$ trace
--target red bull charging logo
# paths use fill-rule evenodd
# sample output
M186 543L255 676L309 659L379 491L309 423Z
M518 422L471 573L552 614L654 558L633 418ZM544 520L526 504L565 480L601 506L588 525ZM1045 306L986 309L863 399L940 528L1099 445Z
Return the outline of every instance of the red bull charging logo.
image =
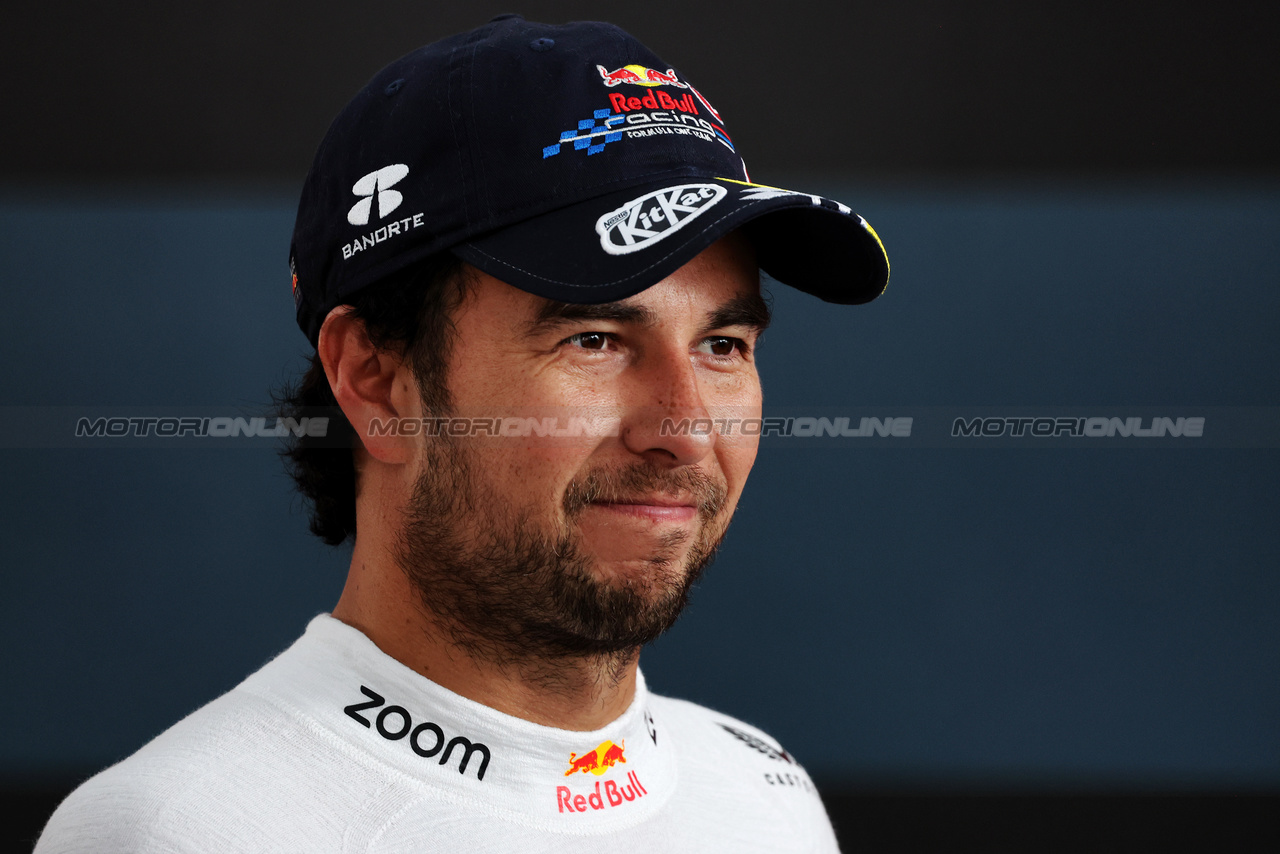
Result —
M648 87L668 85L686 89L686 84L679 82L674 69L669 69L665 72L635 64L630 64L610 72L605 66L596 65L606 87L613 87L622 83L626 83Z
M579 771L585 773L589 772L597 776L603 775L606 771L618 762L627 763L624 755L625 745L625 740L620 744L615 744L607 739L595 749L579 757L574 751L570 753L569 768L563 776L570 776Z

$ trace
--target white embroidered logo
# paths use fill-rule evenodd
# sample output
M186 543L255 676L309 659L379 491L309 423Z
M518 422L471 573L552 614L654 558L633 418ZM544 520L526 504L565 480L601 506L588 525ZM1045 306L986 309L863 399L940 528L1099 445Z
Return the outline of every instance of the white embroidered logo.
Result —
M639 197L600 217L595 226L605 252L612 255L625 255L644 249L670 235L690 222L726 196L728 191L716 184L689 184L664 188Z
M368 224L373 201L376 196L378 204L378 219L384 217L396 209L403 200L402 194L397 191L387 189L402 180L410 172L405 164L393 164L374 171L360 178L352 187L352 192L358 196L364 196L349 210L347 218L350 224L360 226Z
M833 200L825 200L820 196L795 192L788 190L760 185L751 187L742 191L742 198L751 201L759 201L790 196L807 196L815 206L821 206L826 201L833 205L842 213L848 215L853 213L849 207Z

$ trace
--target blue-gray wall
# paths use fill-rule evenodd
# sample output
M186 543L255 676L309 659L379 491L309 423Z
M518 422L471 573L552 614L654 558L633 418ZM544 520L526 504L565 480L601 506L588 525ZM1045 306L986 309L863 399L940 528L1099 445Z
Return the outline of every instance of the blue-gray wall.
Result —
M866 308L834 308L774 285L776 320L761 351L767 405L779 412L914 418L912 439L768 440L726 545L681 624L643 656L654 689L714 705L769 729L819 777L867 786L984 784L1203 789L1280 786L1280 443L1275 441L1280 269L1280 186L1218 183L1041 183L863 186L803 177L787 184L845 199L880 230L894 266L888 293ZM127 755L172 721L236 683L337 600L346 554L315 543L270 442L109 447L27 429L103 412L184 408L261 413L271 388L297 370L307 346L293 322L285 265L293 198L170 191L120 200L110 193L0 194L0 359L3 365L2 485L0 779L78 774ZM1200 442L950 440L951 414L1209 416Z

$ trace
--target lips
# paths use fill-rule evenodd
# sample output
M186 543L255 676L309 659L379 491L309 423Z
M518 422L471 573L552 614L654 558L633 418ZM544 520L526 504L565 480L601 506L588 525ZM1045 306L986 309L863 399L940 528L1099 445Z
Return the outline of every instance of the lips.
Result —
M592 503L611 505L623 505L648 506L670 508L678 507L699 508L700 502L691 497L674 497L666 495L652 495L639 497L605 498L598 499Z
M591 506L611 512L661 522L685 522L695 517L699 511L699 507L696 503L686 502L672 502L666 499L644 499L639 502L610 502L600 501L592 502Z
M612 511L644 515L665 514L669 517L699 513L708 518L717 516L728 497L725 485L700 470L693 469L665 470L651 464L642 463L619 469L595 469L568 484L564 498L564 509L568 519L591 506Z

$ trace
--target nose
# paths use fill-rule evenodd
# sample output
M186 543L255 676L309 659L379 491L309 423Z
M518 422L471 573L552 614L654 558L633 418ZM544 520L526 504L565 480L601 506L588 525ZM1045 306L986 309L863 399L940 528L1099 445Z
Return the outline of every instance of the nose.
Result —
M671 352L648 355L633 376L629 387L621 433L623 444L632 452L660 465L672 467L694 465L713 451L718 437L705 406L697 372L688 352L677 352L674 347Z

